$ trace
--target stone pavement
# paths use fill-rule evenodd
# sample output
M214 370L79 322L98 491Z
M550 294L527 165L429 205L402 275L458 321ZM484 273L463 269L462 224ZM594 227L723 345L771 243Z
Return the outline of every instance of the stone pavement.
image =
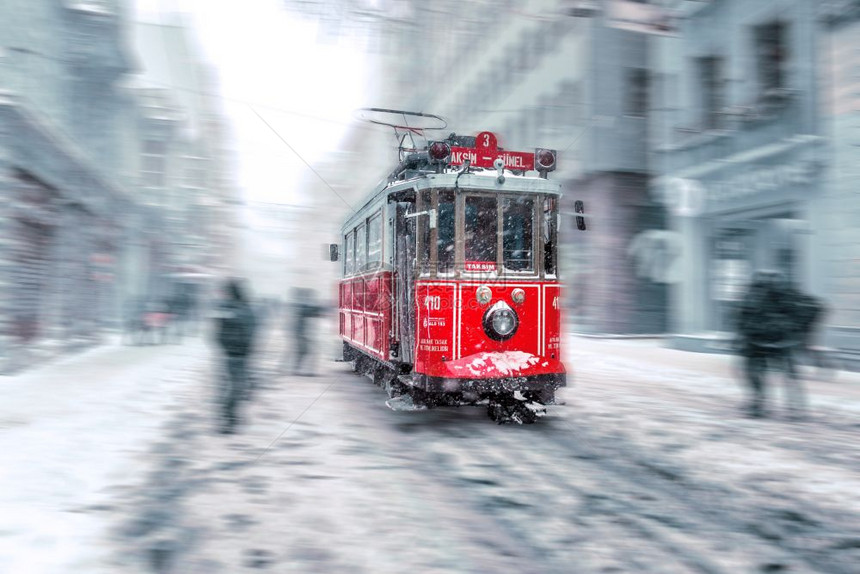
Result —
M3 454L0 482L0 572L53 573L108 571L103 564L112 551L105 544L109 522L105 516L117 485L134 486L144 479L136 462L159 437L176 404L183 401L196 372L207 363L208 352L199 338L180 345L133 347L109 344L32 368L20 375L0 378L0 450Z

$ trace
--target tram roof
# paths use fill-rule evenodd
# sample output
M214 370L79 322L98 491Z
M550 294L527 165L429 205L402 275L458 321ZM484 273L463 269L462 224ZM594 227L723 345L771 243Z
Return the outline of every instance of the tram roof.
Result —
M497 172L489 171L459 174L455 173L429 173L407 179L381 183L357 211L347 219L342 228L346 229L355 224L356 220L365 217L370 209L383 197L410 189L421 191L426 189L441 188L451 189L456 187L460 192L481 191L493 191L501 193L540 194L561 195L561 185L559 181L530 176L505 173L504 183L499 183Z

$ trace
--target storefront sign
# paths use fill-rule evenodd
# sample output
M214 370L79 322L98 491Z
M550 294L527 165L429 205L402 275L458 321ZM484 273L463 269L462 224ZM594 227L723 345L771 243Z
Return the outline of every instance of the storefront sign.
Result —
M709 202L718 203L733 199L771 191L780 190L789 186L806 185L812 184L815 179L815 163L808 161L798 163L764 167L755 167L745 170L731 178L707 184L707 198Z
M699 181L690 179L678 178L671 178L666 183L662 192L661 200L665 206L671 210L674 215L682 217L695 217L701 214L704 209L706 198L705 189Z
M744 259L713 259L712 264L712 299L720 301L741 301L751 274L749 262Z
M605 4L607 26L641 33L671 36L677 34L677 18L668 8L654 4L650 4L628 0L607 0Z

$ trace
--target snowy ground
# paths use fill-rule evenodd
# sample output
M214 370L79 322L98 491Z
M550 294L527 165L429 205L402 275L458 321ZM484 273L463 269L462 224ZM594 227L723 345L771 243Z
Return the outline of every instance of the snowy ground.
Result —
M186 393L198 380L205 353L200 342L180 346L136 347L109 345L28 370L24 375L0 378L0 452L4 453L0 473L0 572L23 573L99 572L112 551L102 543L110 535L105 515L110 511L116 488L133 488L146 478L140 471L140 461L163 433L162 425L171 417L171 409L187 401Z
M291 377L274 375L281 341L274 341L258 365L265 375L238 436L215 435L211 400L215 373L204 346L103 350L84 357L62 377L1 380L12 399L1 408L0 443L11 463L0 470L0 572L137 572L228 573L245 571L382 573L419 572L856 572L860 559L860 377L843 375L834 382L810 381L813 412L808 422L789 422L776 401L773 418L752 421L738 414L744 391L734 379L732 358L667 351L650 342L571 339L576 384L561 393L567 402L533 426L495 425L477 407L398 413L384 407L385 393L341 363L321 362L321 377Z

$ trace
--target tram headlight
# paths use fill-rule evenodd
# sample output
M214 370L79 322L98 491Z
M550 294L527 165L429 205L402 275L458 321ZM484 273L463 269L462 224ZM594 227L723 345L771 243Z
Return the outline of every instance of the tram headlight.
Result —
M480 305L487 305L491 300L492 296L492 292L490 288L485 285L481 285L476 291L476 298Z
M502 301L499 301L485 313L483 321L483 326L486 333L490 338L499 341L503 341L509 339L516 333L519 323L518 317L515 311Z

